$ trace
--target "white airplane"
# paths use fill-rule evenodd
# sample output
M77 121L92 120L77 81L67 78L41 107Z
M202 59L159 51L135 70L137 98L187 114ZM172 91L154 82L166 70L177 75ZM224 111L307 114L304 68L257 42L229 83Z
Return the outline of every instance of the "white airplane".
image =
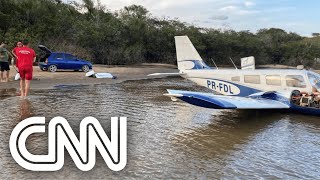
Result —
M241 63L246 65L241 69L220 69L207 66L187 36L175 36L177 58L177 62L179 73L158 73L148 75L150 76L158 76L160 75L173 76L177 75L192 81L201 86L211 89L215 93L207 93L176 90L166 90L169 92L164 96L168 96L175 101L178 99L194 105L207 108L222 109L283 109L294 112L313 115L320 116L320 109L319 105L320 99L320 75L312 71L295 69L263 69L255 70L254 65L250 63L250 59Z

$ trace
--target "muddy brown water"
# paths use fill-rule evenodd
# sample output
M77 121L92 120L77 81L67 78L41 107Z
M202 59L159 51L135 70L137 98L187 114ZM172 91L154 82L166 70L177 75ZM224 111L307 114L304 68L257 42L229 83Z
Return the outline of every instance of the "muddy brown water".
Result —
M78 86L60 86L50 90L35 90L26 101L15 96L15 89L1 90L0 103L0 178L21 178L96 179L100 178L107 179L232 179L255 179L259 178L274 179L282 178L287 179L320 179L320 121L318 117L279 113L275 111L254 111L214 110L197 107L181 102L173 102L168 98L163 96L167 89L176 89L200 91L208 91L186 80L179 78L171 78L167 79L161 79L130 81L112 85ZM47 121L56 116L61 116L66 118L77 135L80 121L87 116L94 116L100 121L106 132L110 135L110 118L116 116L128 116L128 160L127 165L121 172L114 172L109 169L98 152L96 165L91 171L85 172L78 170L67 153L64 167L56 172L34 172L23 169L13 159L9 151L9 139L11 132L15 125L25 118L35 116L45 116ZM29 137L27 144L29 151L35 154L47 154L47 139L46 134L34 134Z

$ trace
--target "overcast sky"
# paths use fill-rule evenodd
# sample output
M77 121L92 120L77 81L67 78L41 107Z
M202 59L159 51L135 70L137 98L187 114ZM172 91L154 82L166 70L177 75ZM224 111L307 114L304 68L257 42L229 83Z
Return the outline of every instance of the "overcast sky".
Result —
M134 4L141 5L147 8L152 15L162 17L178 18L183 21L203 27L208 27L239 30L249 30L255 33L257 29L275 27L285 29L285 30L295 32L302 35L309 36L314 32L320 32L320 0L101 0L101 3L105 5L107 9L113 10L118 10L126 6Z

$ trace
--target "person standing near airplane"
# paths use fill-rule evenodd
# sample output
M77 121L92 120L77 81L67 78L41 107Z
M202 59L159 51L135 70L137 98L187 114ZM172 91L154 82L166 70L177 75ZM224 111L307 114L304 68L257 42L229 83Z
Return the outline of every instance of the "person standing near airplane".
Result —
M20 76L20 85L21 97L27 96L30 88L30 81L32 80L33 76L33 63L36 59L36 54L34 50L30 48L29 47L29 41L25 39L22 43L23 43L23 47L17 49L17 64Z
M8 82L9 78L10 67L9 66L9 56L13 57L12 56L11 53L5 48L6 44L7 43L2 42L0 46L0 72L1 70L0 74L0 78L1 82ZM6 78L3 77L4 71L6 71Z
M23 47L23 46L22 42L17 42L17 46L12 50L12 54L15 55L17 54L17 49Z
M15 59L16 59L16 64L17 62L17 52L19 48L23 47L23 46L22 42L18 42L16 47L12 50L12 53ZM17 63L16 66L18 67ZM13 63L12 64L13 66Z

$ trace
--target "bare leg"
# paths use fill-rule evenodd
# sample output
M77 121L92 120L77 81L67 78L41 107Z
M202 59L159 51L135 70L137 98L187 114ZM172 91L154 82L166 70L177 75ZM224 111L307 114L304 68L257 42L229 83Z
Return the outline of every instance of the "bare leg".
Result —
M24 87L25 83L24 80L21 79L20 82L20 91L21 95L19 96L24 97L25 93L24 92Z
M3 82L4 80L3 76L3 72L1 70L0 75L0 81Z
M30 80L25 80L25 96L27 96L29 91L30 85Z
M6 78L5 82L8 82L9 80L9 75L10 71L6 71Z

